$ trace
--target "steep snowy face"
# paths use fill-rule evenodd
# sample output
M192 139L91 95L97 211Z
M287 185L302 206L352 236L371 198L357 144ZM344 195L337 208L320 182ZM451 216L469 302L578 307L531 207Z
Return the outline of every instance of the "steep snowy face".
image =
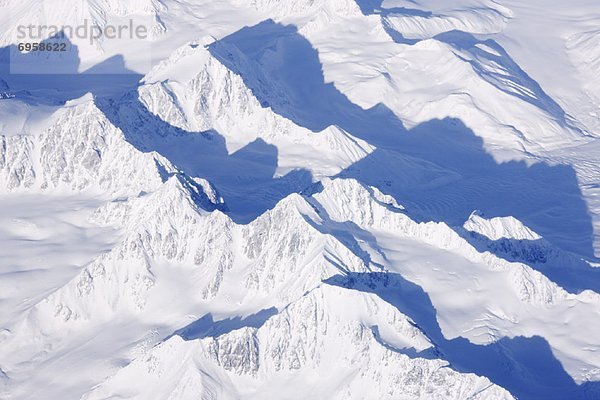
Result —
M465 223L464 228L471 232L474 232L484 236L490 240L495 241L504 238L508 239L525 240L533 241L542 238L537 234L525 226L519 221L513 217L498 217L487 220L476 213L473 213Z
M334 175L371 153L375 147L350 134L333 122L314 132L281 113L282 109L295 112L284 88L270 82L267 71L233 45L226 43L211 43L210 37L181 47L169 58L150 71L136 93L125 96L110 112L131 142L146 150L154 150L164 155L189 175L205 177L219 188L235 220L247 222L274 206L277 200L292 192L299 192L321 177ZM269 95L269 101L262 100Z
M30 138L26 137L12 136L10 137L2 136L0 140L0 168L2 168L2 175L3 187L10 190L20 186L32 186L35 178L32 162L32 143Z
M366 109L381 103L385 105L409 127L437 118L458 117L479 136L483 138L498 158L524 159L523 149L536 155L580 139L577 129L565 113L513 60L496 42L472 35L501 33L513 14L510 9L494 2L475 2L437 7L437 13L417 10L407 6L385 7L377 2L355 2L356 12L347 14L340 12L328 14L305 11L327 8L317 1L302 12L291 12L284 18L278 18L274 28L263 24L239 32L236 42L245 47L251 38L265 37L264 32L273 32L263 45L252 43L250 55L270 69L270 81L285 81L288 91L301 90L291 79L308 83L315 78L308 67L290 76L301 57L309 67L313 56L321 64L326 82L335 82L335 87L353 102ZM288 40L289 26L297 27L297 34L313 47L314 54ZM269 19L271 13L268 5L258 9ZM301 103L295 102L292 107L300 110L307 107L303 98ZM350 41L350 48L342 55L339 50ZM286 49L301 55L286 57ZM365 49L378 48L376 56ZM317 88L317 93L328 94L323 88ZM295 2L285 2L292 7Z
M495 342L504 337L544 337L568 373L579 382L588 381L596 373L598 360L592 361L593 355L589 351L595 341L594 335L578 335L578 339L587 342L572 346L571 339L564 341L565 325L559 321L567 315L570 320L579 319L575 325L586 325L588 316L597 314L600 298L597 293L590 290L576 295L567 292L539 272L521 262L507 262L499 250L492 253L484 250L494 250L494 245L479 252L476 240L472 242L443 223L416 223L401 210L376 200L367 189L350 180L323 181L323 190L313 196L318 207L322 207L321 215L326 215L330 221L323 224L337 230L349 223L348 230L358 229L355 234L364 253L372 260L423 288L432 302L443 338L467 337L472 343L483 345ZM522 254L527 254L528 240L538 241L539 237L516 220L498 218L487 221L474 215L464 226L492 240L507 237L524 241ZM562 255L565 265L577 265L572 258ZM538 249L551 256L548 243ZM450 342L446 351L452 351ZM535 263L535 259L522 261ZM466 294L456 294L466 289ZM443 352L445 346L438 342ZM526 385L537 385L531 381Z
M161 185L166 175L174 173L175 169L170 162L157 154L143 153L139 151L126 141L121 131L110 123L103 113L95 107L91 101L60 110L54 123L38 136L27 135L0 136L0 175L3 183L2 192L39 190L50 191L64 190L75 191L89 190L114 196L135 195L142 191L152 192Z
M166 332L180 326L186 315L203 310L226 316L257 312L264 308L283 308L343 269L355 272L367 271L362 261L331 236L319 234L298 210L315 213L298 195L293 195L250 225L238 226L218 211L208 213L200 208L193 190L176 175L172 177L153 193L129 201L117 200L118 205L102 207L94 216L95 220L121 224L127 233L121 242L86 266L77 277L35 305L7 331L3 341L3 359L12 360L5 365L17 391L34 395L24 380L32 367L37 369L40 382L50 378L56 366L53 356L73 360L76 355L67 351L69 338L77 337L85 341L94 330L111 326L117 330L112 334L107 331L108 340L127 348L145 334L146 322L128 329L124 337L116 334L123 318L150 321L163 327L161 331ZM77 387L86 384L76 380L56 387L57 393ZM89 364L89 373L99 379L98 362ZM86 351L96 351L93 341L85 345ZM30 361L36 354L39 361L36 368ZM332 265L330 258L341 261Z
M195 228L198 223L203 206L210 210L208 196L199 196L196 188L179 176L175 175L168 180L156 191L143 197L126 200L119 199L105 205L96 211L93 217L96 222L117 224L125 227L127 233L124 239L108 253L103 254L83 269L79 276L62 289L55 292L45 301L34 308L33 315L61 315L60 320L65 323L84 321L98 322L120 310L141 310L146 304L147 292L154 284L151 260L182 260L187 257L188 243L195 233ZM64 329L56 324L55 318L48 318L45 322L50 329ZM44 322L34 325L44 328ZM36 318L32 315L28 318Z
M10 311L0 314L0 397L10 399L78 398L234 399L295 398L352 399L525 399L556 398L593 399L599 397L600 268L593 255L600 212L595 121L598 64L596 16L593 0L584 0L572 11L552 0L551 22L562 28L548 33L548 47L539 46L538 34L522 27L546 22L536 0L527 6L511 0L402 1L314 0L193 1L150 0L0 1L12 13L0 16L2 44L12 44L18 24L79 24L86 19L99 26L129 19L151 27L152 54L133 47L112 48L104 43L77 43L77 69L41 89L46 77L20 80L7 73L0 53L0 242L0 307ZM97 73L112 54L124 73L141 57L152 57L153 67L121 81L103 76L99 82L79 72L89 66ZM518 47L537 43L530 52L557 58L548 70L561 71L569 85L552 84Z
M172 398L173 394L182 399L190 399L202 396L221 398L260 398L276 396L299 399L309 397L349 399L371 397L375 398L424 397L435 399L462 399L480 392L487 399L506 399L513 398L506 391L477 376L457 373L438 360L414 357L406 354L427 352L432 343L414 326L412 321L376 296L326 285L315 289L286 307L283 311L254 327L245 327L217 334L202 332L201 327L192 326L162 343L83 397L87 399L98 399L134 393L133 398L144 398L150 395L161 399Z
M347 157L329 161L333 165L347 165L365 156L372 149L368 144L340 131L339 127L326 127L317 135L274 111L287 106L293 113L293 106L284 87L269 79L269 71L264 69L262 65L249 58L234 45L224 42L211 43L210 37L198 42L192 43L179 49L168 59L149 72L144 79L145 85L140 87L138 100L146 109L174 127L187 131L202 131L214 130L226 139L228 148L235 150L257 139L276 145L281 153L282 168L289 168L286 158L291 158L289 147L293 144L297 153L320 152L319 157ZM260 100L269 97L269 102ZM322 172L332 174L331 170Z
M87 321L93 324L123 310L143 311L147 303L150 288L154 286L156 271L168 272L169 265L181 267L197 292L189 302L211 300L218 296L224 297L222 291L225 286L226 295L253 302L270 301L275 297L277 307L299 297L339 270L326 260L329 253L344 261L345 269L357 272L366 270L361 261L331 237L319 234L299 213L298 208L310 210L301 198L293 195L249 225L238 226L220 212L208 213L201 208L196 196L178 176L174 176L155 192L144 197L126 201L118 200L99 208L93 217L94 221L123 225L128 233L120 244L85 267L81 274L64 288L55 292L45 301L36 306L32 314L52 316L64 310L64 323ZM51 329L65 329L52 323L53 318L47 318Z
M77 355L63 351L68 336L87 337L99 326L118 326L123 318L134 318L162 325L162 332L173 332L191 314L206 316L175 331L175 335L147 352L137 353L133 362L86 396L97 398L125 395L142 398L167 377L169 385L155 391L166 399L176 392L185 399L197 390L207 394L258 398L271 391L289 390L289 396L305 395L296 388L308 379L315 383L317 397L364 398L364 387L380 388L375 397L422 396L427 392L434 398L461 398L483 391L486 398L512 398L509 394L480 376L490 372L492 381L514 380L518 370L532 368L527 362L503 373L500 367L507 360L492 356L487 367L478 366L473 350L513 336L544 337L575 379L590 380L598 363L587 350L594 342L594 335L579 334L577 347L561 339L569 331L556 316L567 315L579 324L598 311L599 297L589 292L572 296L523 263L510 263L490 253L482 253L445 224L415 222L393 198L351 180L326 180L302 197L294 194L248 225L237 225L219 211L208 212L199 207L190 187L176 174L152 194L100 208L94 218L128 227L123 241L87 266L79 276L31 309L6 335L4 358L13 362L2 366L17 382L28 373L25 361L44 348L41 377L54 367L54 354L69 359ZM541 390L539 378L523 379L533 392ZM471 373L466 375L444 367L446 359ZM126 334L130 338L144 336L144 324ZM459 336L470 340L462 350L453 343ZM530 230L513 220L511 233ZM478 225L495 227L504 220L480 221ZM139 386L124 385L134 376L142 377ZM419 301L430 302L435 317ZM524 388L512 383L510 389L527 393ZM456 296L461 287L467 287L467 295ZM417 291L427 290L427 300ZM390 385L373 385L384 380ZM325 371L337 370L333 377Z

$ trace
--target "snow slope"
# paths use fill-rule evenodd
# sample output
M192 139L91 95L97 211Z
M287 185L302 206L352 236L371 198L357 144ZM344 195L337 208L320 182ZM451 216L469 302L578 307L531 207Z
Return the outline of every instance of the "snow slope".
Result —
M181 398L195 398L199 396L225 398L252 398L277 397L286 392L288 398L380 398L425 397L434 399L465 398L481 393L490 398L502 399L512 398L506 391L491 385L486 379L466 374L459 374L445 367L444 361L412 358L382 342L393 342L396 348L409 348L419 351L431 345L426 337L414 327L409 319L373 295L351 292L345 289L326 286L316 288L259 327L245 327L216 336L183 337L176 335L163 342L142 358L135 361L106 383L93 390L85 399L105 398L126 393L137 393L132 397ZM171 382L171 386L164 388L163 381ZM130 383L132 378L137 381L133 389Z
M597 111L597 4L583 0L574 5L481 0L359 0L97 1L63 2L0 0L11 12L0 17L0 160L0 393L2 399L111 399L115 398L206 399L316 398L321 399L593 399L599 397L600 267L599 259L600 182ZM8 57L19 23L77 24L87 19L101 25L129 18L152 27L151 54L138 47L76 42L66 75L11 75Z

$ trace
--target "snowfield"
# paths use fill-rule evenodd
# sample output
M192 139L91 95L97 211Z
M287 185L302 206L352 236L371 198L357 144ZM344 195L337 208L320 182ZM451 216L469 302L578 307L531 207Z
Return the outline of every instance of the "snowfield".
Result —
M559 1L467 0L223 0L0 0L0 67L0 399L354 399L600 399L600 7L596 0ZM100 27L128 19L149 28L148 48L71 38L69 54L30 64L43 73L19 74L13 70L20 25L54 24L73 27L88 21Z

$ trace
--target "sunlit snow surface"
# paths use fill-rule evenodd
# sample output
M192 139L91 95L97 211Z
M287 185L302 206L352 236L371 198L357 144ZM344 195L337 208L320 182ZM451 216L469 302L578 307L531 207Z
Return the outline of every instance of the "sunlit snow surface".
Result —
M552 399L600 399L600 95L600 7L596 1L430 0L261 0L245 1L161 0L0 1L0 51L0 398L5 399ZM101 47L76 38L59 74L12 74L9 55L15 52L19 24L79 24L88 19L99 25L128 18L151 29L150 49L104 43Z
M100 201L82 196L45 196L42 201L39 195L26 194L12 195L2 195L2 212L0 219L2 248L0 256L2 260L2 276L0 293L2 293L3 324L8 324L11 318L18 318L20 313L69 281L85 263L100 253L109 249L114 245L119 235L116 229L102 228L88 222L87 218Z

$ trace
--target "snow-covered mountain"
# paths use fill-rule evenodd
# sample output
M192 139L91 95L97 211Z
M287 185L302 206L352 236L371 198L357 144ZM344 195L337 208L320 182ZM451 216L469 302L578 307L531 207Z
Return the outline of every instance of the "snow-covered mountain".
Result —
M0 6L10 11L0 21L0 206L0 398L13 399L545 399L594 399L600 397L600 234L600 143L597 31L600 9L592 0L566 6L557 1L467 0L370 0L86 1L0 0ZM10 57L20 24L76 25L88 20L99 26L127 19L150 26L152 55L135 48L71 41L74 51L68 74L20 75L11 70ZM561 28L540 30L544 23ZM147 55L151 66L138 62Z

